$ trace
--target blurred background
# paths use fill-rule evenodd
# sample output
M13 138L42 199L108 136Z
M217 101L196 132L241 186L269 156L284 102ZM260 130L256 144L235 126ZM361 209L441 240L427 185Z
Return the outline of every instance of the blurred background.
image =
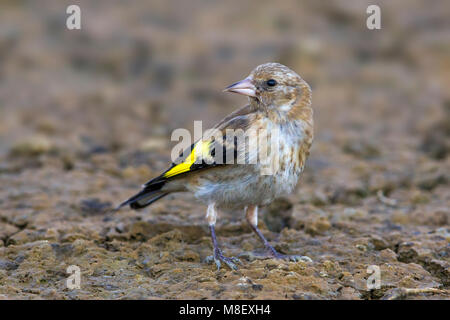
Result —
M305 289L306 278L289 286L267 276L255 279L271 279L262 291L231 291L239 277L222 282L213 276L213 267L201 263L210 250L208 234L203 225L204 207L187 195L161 201L142 212L110 213L110 209L134 193L140 185L169 166L171 146L170 135L175 128L193 128L193 120L202 120L204 130L247 102L244 97L222 93L224 87L246 76L258 64L277 61L296 71L312 86L315 117L315 139L306 169L296 193L266 210L263 229L284 234L285 251L301 251L318 262L313 267L322 270L324 261L345 259L351 277L366 265L355 266L348 259L357 253L339 251L342 246L366 245L368 263L392 252L397 274L419 272L422 280L407 285L449 289L449 234L450 66L450 1L247 1L179 0L126 1L4 0L0 4L0 272L0 292L4 297L89 298L147 297L180 298L304 298L304 291L312 298L378 298L391 294L387 291L405 284L392 281L375 295L337 276ZM223 215L219 231L226 250L237 253L244 242L248 251L259 245L239 218ZM64 265L80 264L90 282L78 292L64 290ZM381 6L381 30L366 29L366 8L372 3ZM80 5L82 30L66 29L66 8L72 4ZM188 280L213 277L192 289L177 276L177 267L188 271ZM422 270L408 270L403 264L412 262ZM322 241L334 244L333 248L321 246ZM424 249L430 256L419 255Z

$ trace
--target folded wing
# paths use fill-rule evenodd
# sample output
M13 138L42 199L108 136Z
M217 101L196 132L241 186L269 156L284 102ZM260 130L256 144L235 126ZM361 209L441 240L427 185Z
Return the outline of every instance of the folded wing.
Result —
M139 209L147 206L171 192L164 191L164 186L170 181L190 174L194 172L228 164L235 163L238 156L238 149L236 136L227 137L227 129L239 129L246 130L254 115L251 113L252 109L247 106L233 113L224 119L215 126L209 135L193 144L186 150L180 156L171 166L159 176L149 181L143 185L143 189L137 194L121 204L118 209L129 204L132 209Z

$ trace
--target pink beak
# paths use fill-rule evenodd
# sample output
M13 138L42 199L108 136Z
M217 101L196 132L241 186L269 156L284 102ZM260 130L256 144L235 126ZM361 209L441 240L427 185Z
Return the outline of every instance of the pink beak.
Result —
M232 92L252 97L256 97L256 87L253 85L252 80L249 76L245 79L240 81L233 84L229 86L222 91L227 92Z

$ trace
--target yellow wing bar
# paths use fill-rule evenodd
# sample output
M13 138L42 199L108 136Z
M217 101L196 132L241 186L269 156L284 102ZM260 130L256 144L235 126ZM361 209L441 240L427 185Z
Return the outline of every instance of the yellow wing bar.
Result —
M211 141L205 141L199 140L195 145L190 154L182 163L176 165L165 173L162 177L168 178L187 172L191 171L191 166L198 161L198 163L201 163L201 160L210 157L209 152L210 152L209 148L210 148Z

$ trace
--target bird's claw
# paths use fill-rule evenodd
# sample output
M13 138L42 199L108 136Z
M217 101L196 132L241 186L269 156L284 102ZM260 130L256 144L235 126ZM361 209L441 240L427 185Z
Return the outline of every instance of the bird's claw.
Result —
M296 255L287 255L281 254L277 252L272 252L272 254L273 258L277 259L281 259L296 262L313 262L313 261L310 257L306 256Z
M217 267L217 270L220 270L221 264L221 262L224 262L230 269L234 270L238 270L237 263L241 264L241 260L236 257L225 257L220 250L218 250L214 252L214 256L209 256L204 260L208 263L212 263L210 262L214 261Z

